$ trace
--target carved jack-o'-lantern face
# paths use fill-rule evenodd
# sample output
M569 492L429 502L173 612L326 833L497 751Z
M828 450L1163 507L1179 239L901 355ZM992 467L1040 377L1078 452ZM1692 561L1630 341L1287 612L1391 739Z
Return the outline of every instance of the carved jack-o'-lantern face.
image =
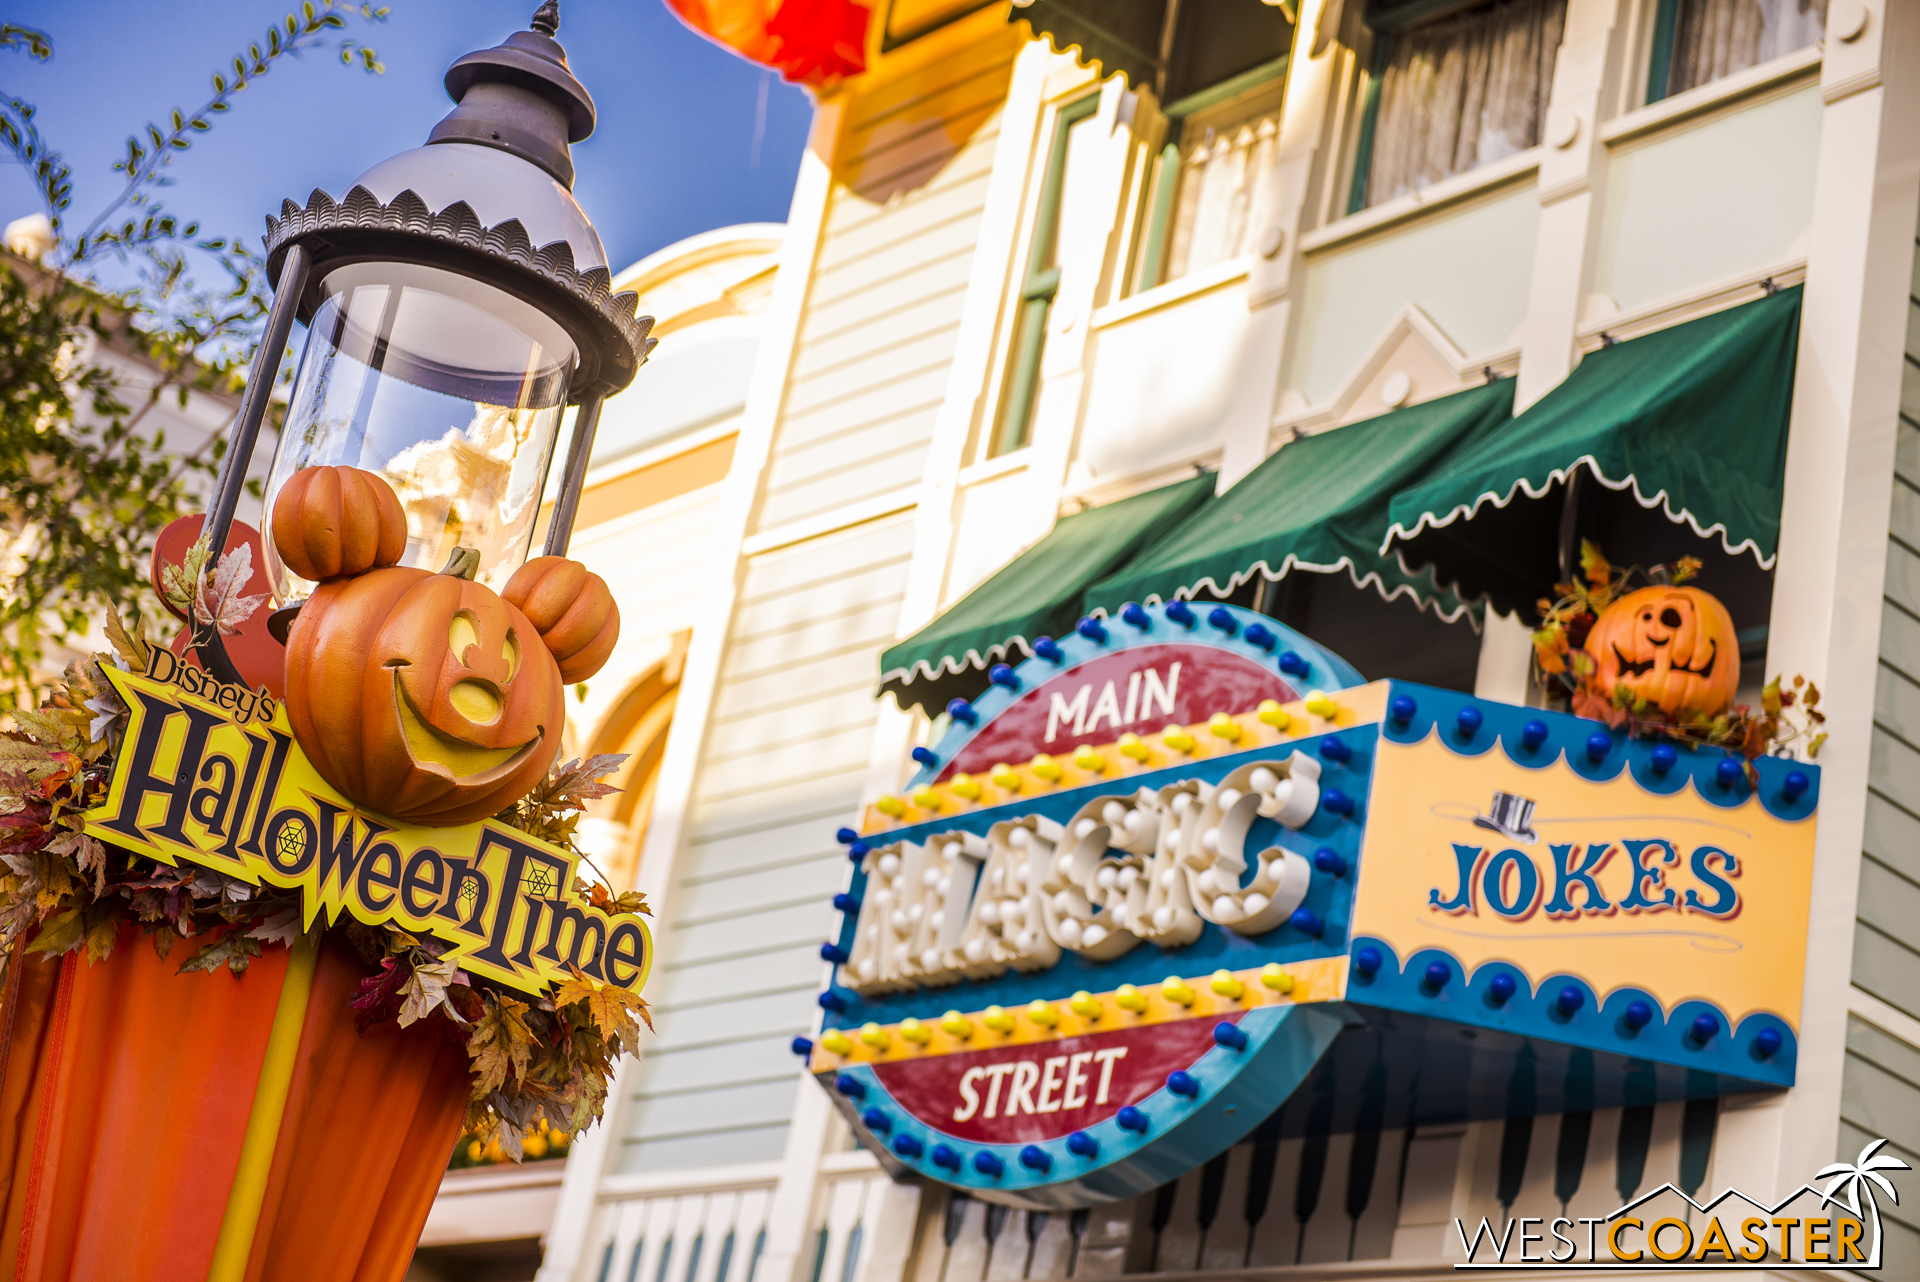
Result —
M1591 628L1584 647L1597 665L1587 684L1593 694L1606 700L1622 684L1670 716L1692 711L1711 718L1730 706L1739 684L1740 665L1737 642L1730 614L1717 598L1696 588L1656 586L1633 592L1610 605Z
M394 819L432 825L469 823L511 805L545 774L558 750L565 707L559 667L524 614L484 586L451 575L391 567L322 585L301 610L288 641L288 706L298 740L324 778L345 794Z

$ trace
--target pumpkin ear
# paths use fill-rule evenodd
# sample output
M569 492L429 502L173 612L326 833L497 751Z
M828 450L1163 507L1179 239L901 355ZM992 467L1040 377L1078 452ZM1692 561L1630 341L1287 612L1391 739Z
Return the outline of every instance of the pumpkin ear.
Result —
M501 591L501 596L527 616L558 663L563 680L570 683L588 679L602 667L618 640L619 612L605 581L577 562L557 556L541 556L524 563Z
M378 474L347 466L313 466L293 473L276 499L271 522L273 541L283 563L298 576L315 581L355 576L375 568L396 564L404 553L407 533L404 512L392 488Z

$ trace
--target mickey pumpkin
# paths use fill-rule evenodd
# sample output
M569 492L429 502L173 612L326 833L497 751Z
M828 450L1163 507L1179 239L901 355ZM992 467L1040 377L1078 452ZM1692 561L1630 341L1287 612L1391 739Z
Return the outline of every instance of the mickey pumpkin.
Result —
M384 479L358 468L305 468L289 480L276 501L272 526L277 549L290 568L321 581L299 612L287 639L286 702L296 739L322 777L349 798L396 821L450 827L482 819L510 806L544 778L561 746L565 682L583 680L602 666L618 635L618 611L602 578L563 558L542 556L522 567L500 595L471 579L476 558L458 555L439 573L395 565L406 543L402 509Z
M1740 658L1734 626L1728 610L1718 599L1698 588L1660 585L1637 590L1608 605L1590 630L1583 647L1595 663L1586 683L1589 695L1610 703L1614 689L1622 685L1670 717L1692 712L1710 718L1730 707L1740 682Z

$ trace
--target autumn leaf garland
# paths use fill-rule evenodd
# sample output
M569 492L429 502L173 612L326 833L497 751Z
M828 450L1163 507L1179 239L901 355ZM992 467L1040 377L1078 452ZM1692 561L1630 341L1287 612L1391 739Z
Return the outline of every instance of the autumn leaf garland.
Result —
M189 940L195 947L179 963L179 970L242 974L265 947L287 947L303 933L299 893L250 883L205 868L166 865L101 842L83 832L84 813L102 801L127 712L99 670L108 656L76 661L37 709L15 711L16 730L0 734L0 951L18 946L54 957L82 951L89 963L109 956L130 923L146 936L162 960ZM542 1122L571 1136L599 1118L618 1057L637 1051L640 1021L651 1022L645 1001L625 990L597 983L577 970L548 997L513 996L461 971L447 944L392 925L373 927L345 917L336 926L370 969L350 1003L362 1031L388 1021L406 1027L435 1018L466 1045L473 1077L466 1127L484 1141L491 1137L519 1161L522 1135ZM577 853L573 834L586 803L619 790L604 781L626 761L625 755L600 755L559 765L528 797L496 818ZM259 604L237 594L251 570L246 560L229 553L209 576L189 552L190 577L172 585L199 624L227 632ZM106 631L123 670L145 670L151 645L142 624L130 632L110 608ZM650 913L644 896L576 880L575 891L609 913Z

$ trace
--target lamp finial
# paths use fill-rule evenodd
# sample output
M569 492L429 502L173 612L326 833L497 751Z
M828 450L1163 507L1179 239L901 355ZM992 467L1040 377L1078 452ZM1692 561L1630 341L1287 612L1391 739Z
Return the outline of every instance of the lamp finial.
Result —
M560 18L558 0L544 0L530 21L530 29L551 38L556 36L559 28Z

